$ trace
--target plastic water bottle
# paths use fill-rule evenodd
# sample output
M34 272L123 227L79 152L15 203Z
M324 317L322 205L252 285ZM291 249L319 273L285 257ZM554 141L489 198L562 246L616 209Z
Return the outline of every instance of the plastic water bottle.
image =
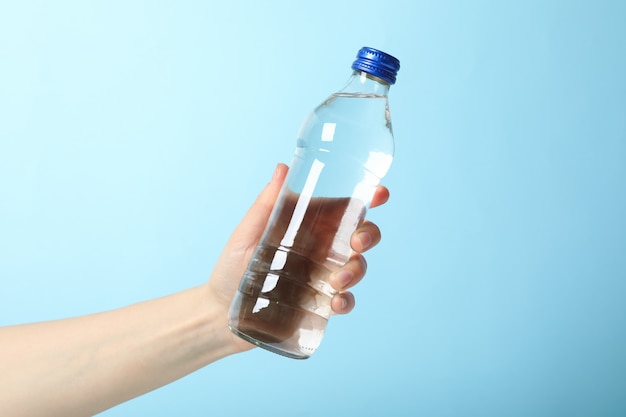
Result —
M294 158L263 236L242 279L229 313L229 326L234 333L246 340L268 350L291 358L304 359L312 355L320 344L331 312L331 299L336 292L328 282L329 275L344 265L351 255L350 238L363 219L379 182L390 168L394 147L388 100L389 85L394 84L400 65L396 58L373 48L363 47L352 64L353 72L345 87L331 96L311 112L300 128Z

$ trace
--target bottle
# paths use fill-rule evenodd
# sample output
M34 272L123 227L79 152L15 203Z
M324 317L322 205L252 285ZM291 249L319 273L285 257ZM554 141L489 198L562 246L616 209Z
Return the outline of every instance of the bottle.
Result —
M310 357L320 345L331 311L331 299L335 293L328 280L330 274L343 266L351 256L350 237L363 220L379 182L391 167L394 145L388 101L388 90L395 81L400 65L396 58L376 49L365 47L360 49L352 66L353 72L344 88L334 94L311 112L300 128L293 160L261 240L252 257L229 311L229 327L238 336L260 347L290 358L303 359Z

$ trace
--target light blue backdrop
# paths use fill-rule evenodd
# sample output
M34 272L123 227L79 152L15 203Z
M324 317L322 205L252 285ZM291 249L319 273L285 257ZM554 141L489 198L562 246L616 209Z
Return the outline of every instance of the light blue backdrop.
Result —
M383 243L369 255L369 276L356 288L357 308L350 316L333 318L321 349L309 361L292 361L259 350L226 359L173 384L103 413L107 416L303 416L326 415L375 416L618 416L626 411L626 1L438 1L318 1L269 1L191 2L3 2L0 13L0 325L50 319L101 311L184 289L205 280L228 236L280 160L289 163L298 126L309 110L344 83L356 50L367 44L398 56L403 67L389 97L396 139L396 160L385 183L393 192L389 204L370 213L385 233Z

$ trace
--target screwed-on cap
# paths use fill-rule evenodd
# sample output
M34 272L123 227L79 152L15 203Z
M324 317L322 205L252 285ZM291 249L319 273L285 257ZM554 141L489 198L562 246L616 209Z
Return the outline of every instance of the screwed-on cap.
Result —
M356 58L357 58L353 63L351 68L358 71L362 71L377 77L391 84L395 84L397 72L400 68L400 63L398 59L386 53L370 47L363 47L358 52Z

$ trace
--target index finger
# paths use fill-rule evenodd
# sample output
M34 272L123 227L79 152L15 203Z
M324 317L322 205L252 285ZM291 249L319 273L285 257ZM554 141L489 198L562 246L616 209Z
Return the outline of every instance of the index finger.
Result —
M371 202L370 207L371 208L372 208L385 204L388 200L390 196L390 192L389 191L385 186L379 185L378 185Z

